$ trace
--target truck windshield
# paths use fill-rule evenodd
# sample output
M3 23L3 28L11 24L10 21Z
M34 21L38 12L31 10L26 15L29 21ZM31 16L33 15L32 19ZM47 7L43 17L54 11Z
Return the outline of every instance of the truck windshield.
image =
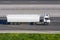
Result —
M44 18L47 20L49 20L49 18Z

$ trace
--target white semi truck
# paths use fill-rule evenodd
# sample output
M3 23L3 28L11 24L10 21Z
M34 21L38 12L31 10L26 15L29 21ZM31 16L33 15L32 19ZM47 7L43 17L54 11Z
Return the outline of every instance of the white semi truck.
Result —
M31 25L36 24L42 24L47 25L45 24L50 24L50 19L49 15L46 15L46 14L43 16L42 16L38 14L9 14L5 16L7 17L7 23L21 23L19 24L24 23L30 23Z

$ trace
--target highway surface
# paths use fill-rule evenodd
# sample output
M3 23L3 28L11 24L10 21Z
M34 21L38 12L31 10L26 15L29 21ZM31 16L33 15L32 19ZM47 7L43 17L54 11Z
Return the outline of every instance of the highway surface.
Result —
M0 0L0 4L60 4L60 0Z
M0 24L0 30L28 30L41 31L60 31L60 17L52 17L50 18L51 20L51 24L47 25L31 25L27 23L25 24L17 25L15 24L16 25L9 24L11 25L6 25Z
M36 5L32 4L22 4L24 5L20 4L16 5L17 4L8 4L10 5L6 4L0 4L0 16L4 16L8 14L40 14L38 15L45 14L49 14L51 18L52 17L60 17L60 4L55 4L57 5L51 4L34 4Z
M0 1L0 4L60 4L60 1Z
M19 25L18 23L18 25L14 24L15 25L12 24L8 25L0 24L0 30L25 30L38 31L60 31L60 17L53 17L49 18L51 19L51 24L47 25L33 25L27 24L29 23ZM1 18L4 19L5 21L5 18Z
M27 13L32 14L42 14L46 13L50 15L51 19L50 17L51 21L51 24L47 25L31 25L27 24L15 25L4 25L0 24L0 30L28 30L41 31L46 31L44 30L51 31L60 31L60 5L51 5L53 4L47 5L40 5L42 4L36 5L30 5L32 4L28 5L23 5L19 4L21 5L15 5L17 4L13 5L9 4L11 5L2 4L4 5L0 4L0 17L3 16L1 17L5 16L4 17L8 14L19 14L23 13L24 15L25 13L29 14Z

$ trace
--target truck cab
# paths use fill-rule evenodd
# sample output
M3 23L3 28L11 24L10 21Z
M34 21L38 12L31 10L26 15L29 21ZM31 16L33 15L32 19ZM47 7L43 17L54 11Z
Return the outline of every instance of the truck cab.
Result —
M48 14L46 14L43 19L44 20L44 24L50 24L50 18Z
M48 14L43 15L45 16L40 16L40 21L38 22L31 22L31 24L35 24L42 25L46 25L50 24L50 18Z

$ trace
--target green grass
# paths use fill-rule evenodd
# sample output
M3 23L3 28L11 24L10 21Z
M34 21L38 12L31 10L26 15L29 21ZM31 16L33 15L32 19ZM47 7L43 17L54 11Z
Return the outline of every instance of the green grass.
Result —
M20 33L0 33L0 40L60 40L60 34L26 34L22 33L24 34Z

